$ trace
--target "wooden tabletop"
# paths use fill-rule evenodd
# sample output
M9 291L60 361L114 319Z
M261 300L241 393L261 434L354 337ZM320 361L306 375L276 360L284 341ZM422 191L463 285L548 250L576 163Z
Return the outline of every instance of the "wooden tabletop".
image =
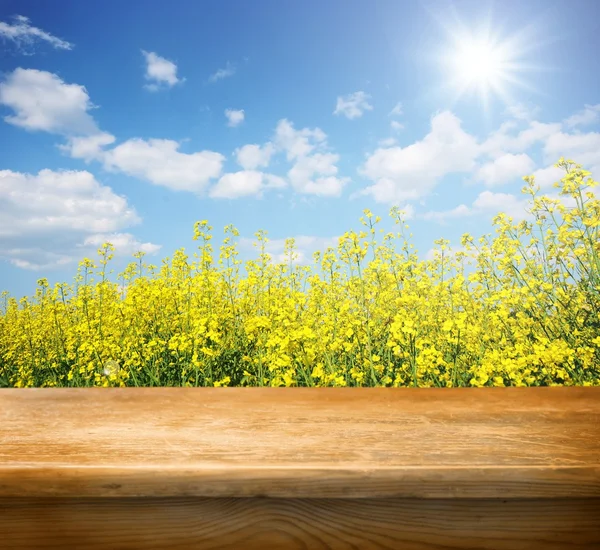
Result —
M307 497L523 498L600 497L600 387L553 387L549 388L123 388L0 389L0 496L119 497Z

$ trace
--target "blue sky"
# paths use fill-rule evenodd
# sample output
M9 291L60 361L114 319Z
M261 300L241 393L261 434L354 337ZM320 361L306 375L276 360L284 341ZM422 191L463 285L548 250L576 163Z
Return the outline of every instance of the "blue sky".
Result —
M447 238L457 247L464 232L479 236L490 231L492 216L503 210L517 219L526 215L521 177L532 173L550 195L558 175L552 166L561 155L575 159L600 176L600 56L600 5L596 0L465 1L192 1L60 1L2 0L0 14L0 287L17 296L33 294L37 278L71 282L79 261L109 239L117 248L113 267L118 274L139 248L147 252L146 261L157 265L181 246L191 255L197 243L192 242L194 221L208 219L214 229L217 252L224 226L234 224L240 232L240 258L254 258L253 235L259 229L267 230L272 254L277 260L287 237L296 237L301 262L310 263L314 251L333 245L344 231L361 229L359 218L366 207L383 218L382 228L392 230L389 209L395 204L406 210L419 254L426 258L437 238Z

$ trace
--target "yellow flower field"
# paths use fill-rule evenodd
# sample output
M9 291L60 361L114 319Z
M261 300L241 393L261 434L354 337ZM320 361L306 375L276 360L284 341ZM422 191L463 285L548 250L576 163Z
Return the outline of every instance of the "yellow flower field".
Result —
M494 218L495 234L476 239L465 233L460 251L452 253L447 240L439 240L434 260L420 260L408 240L403 213L394 207L390 213L399 231L385 234L376 229L380 219L365 210L362 230L341 236L338 247L315 254L313 267L294 265L294 242L289 240L285 251L291 262L275 264L266 253L266 234L257 232L258 259L241 264L235 244L236 228L228 225L217 262L213 258L211 226L205 221L195 223L194 238L200 244L192 262L182 248L159 268L145 264L141 252L119 277L120 285L107 279L107 268L113 248L108 242L99 250L99 263L87 258L81 262L74 285L58 284L51 289L46 279L39 279L35 297L18 300L3 293L0 305L0 387L97 386L418 386L422 387L600 385L600 202L591 190L598 184L578 164L562 159L557 164L565 170L557 198L543 196L531 176L522 191L531 196L531 219L517 223L502 213Z

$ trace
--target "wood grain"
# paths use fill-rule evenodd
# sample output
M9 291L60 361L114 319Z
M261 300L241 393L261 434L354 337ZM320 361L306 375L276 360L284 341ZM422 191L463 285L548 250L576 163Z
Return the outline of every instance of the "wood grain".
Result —
M556 387L548 388L318 388L188 388L0 389L0 497L157 497L402 498L572 498L600 497L600 388Z
M355 499L190 498L180 499L0 499L0 550L63 550L67 549L94 550L209 550L357 550L401 549L406 550L597 550L600 546L600 499L486 500L455 499L441 500L395 499Z

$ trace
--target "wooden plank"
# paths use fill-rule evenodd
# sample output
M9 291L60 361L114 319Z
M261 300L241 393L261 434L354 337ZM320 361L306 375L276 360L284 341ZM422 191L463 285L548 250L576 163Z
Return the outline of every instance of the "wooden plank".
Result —
M15 550L63 550L68 549L117 550L217 550L355 550L359 549L446 550L454 549L485 550L592 550L600 549L600 499L484 500L455 499L437 500L402 499L277 499L263 498L107 499L0 499L0 548Z
M185 497L376 498L571 498L600 497L600 387L556 387L548 388L220 388L0 389L0 497Z

